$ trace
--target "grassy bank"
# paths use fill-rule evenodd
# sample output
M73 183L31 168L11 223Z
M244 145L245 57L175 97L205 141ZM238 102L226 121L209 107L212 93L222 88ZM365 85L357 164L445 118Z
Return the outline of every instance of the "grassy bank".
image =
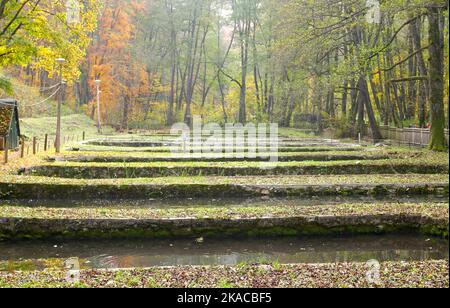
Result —
M80 114L70 114L62 117L62 135L65 136L73 136L71 135L81 136L84 131L88 137L98 137L96 125L88 116ZM50 136L54 136L56 131L56 117L43 117L39 118L22 118L20 122L21 128L21 134L29 138L38 137L42 138L45 134L49 134ZM112 133L112 129L106 126L103 130L104 133Z

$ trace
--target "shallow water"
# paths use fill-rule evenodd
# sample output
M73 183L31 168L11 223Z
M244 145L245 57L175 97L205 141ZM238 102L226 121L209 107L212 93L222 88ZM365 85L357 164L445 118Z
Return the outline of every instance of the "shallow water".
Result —
M217 239L153 240L69 241L28 241L0 243L0 261L13 261L55 258L60 259L79 258L82 264L90 268L121 268L186 265L234 265L244 262L250 263L277 262L284 264L310 263L357 262L366 262L373 259L380 261L409 261L440 260L449 258L449 242L446 240L414 235L390 235L388 236L326 237L276 238L242 240L232 239Z

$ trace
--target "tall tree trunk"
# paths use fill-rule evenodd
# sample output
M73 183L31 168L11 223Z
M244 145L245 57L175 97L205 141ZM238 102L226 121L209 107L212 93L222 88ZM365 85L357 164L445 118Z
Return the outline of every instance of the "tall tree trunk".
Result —
M221 102L224 121L226 124L228 121L228 117L226 109L226 103L225 99L224 86L221 78L221 74L222 73L218 72L217 77L219 90L221 95Z
M418 103L419 119L419 126L423 128L426 127L427 119L427 102L429 98L429 84L420 80ZM421 21L422 20L418 19L410 24L410 30L415 51L422 50L422 37L420 27ZM417 63L417 68L421 76L428 76L428 69L427 69L423 53L423 50L416 55Z
M177 74L177 37L174 24L173 15L173 5L174 4L170 3L170 8L168 8L170 16L171 36L171 43L170 45L172 50L171 53L171 71L170 75L171 75L169 100L169 104L167 114L167 119L166 121L168 126L172 126L174 122L174 113L175 97L176 87L175 89Z
M408 96L407 117L408 119L412 119L414 118L416 114L417 98L417 82L415 81L410 81L408 84ZM416 62L417 62L415 57L413 57L408 60L408 70L409 76L416 76L417 74L417 67ZM414 51L414 45L412 37L411 37L409 41L409 54L412 54Z
M359 80L359 87L361 98L364 102L368 117L369 123L371 129L372 135L372 137L375 141L383 139L377 123L370 98L367 82L363 76L361 76Z
M341 107L342 117L342 119L346 119L347 117L347 109L348 91L348 82L346 79L344 82Z
M124 98L123 110L122 121L122 129L124 130L128 130L129 113L130 101L128 95L125 95Z
M295 108L295 104L296 100L295 97L292 92L293 91L289 91L291 92L289 96L289 105L287 109L286 117L285 118L284 123L286 127L291 127L292 117Z
M380 113L381 119L384 124L385 125L389 125L389 119L387 106L388 97L387 99L388 92L385 93L383 78L382 72L381 69L381 58L379 54L377 57L378 81L379 83L378 90L382 98L380 100L381 109Z
M246 98L247 90L247 78L248 62L249 36L250 26L250 22L251 21L247 20L244 25L244 29L240 29L241 51L241 86L240 93L239 116L239 123L245 124L247 121Z
M444 44L443 35L441 27L441 19L443 17L439 8L433 5L428 6L429 30L429 40L430 46L429 51L430 55L429 64L430 95L431 129L430 149L437 151L444 151L447 147L445 135L444 89L444 72L443 68L444 58Z
M323 119L322 115L323 107L323 97L321 93L320 92L317 98L317 105L318 109L317 122L318 130L319 134L323 133L324 129L323 124ZM318 90L321 91L321 90L322 89Z

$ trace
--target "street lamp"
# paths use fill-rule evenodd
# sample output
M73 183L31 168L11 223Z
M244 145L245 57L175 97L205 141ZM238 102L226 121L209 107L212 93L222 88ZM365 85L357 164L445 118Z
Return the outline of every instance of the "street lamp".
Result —
M58 58L57 57L56 62L59 66L59 72L60 82L59 95L57 111L57 123L56 134L55 147L55 151L56 153L60 153L61 149L61 112L63 100L64 86L64 82L62 74L63 66L66 61L64 58Z
M98 123L98 132L100 135L102 131L101 126L101 120L100 103L100 88L101 80L95 80L95 82L97 89L97 105Z

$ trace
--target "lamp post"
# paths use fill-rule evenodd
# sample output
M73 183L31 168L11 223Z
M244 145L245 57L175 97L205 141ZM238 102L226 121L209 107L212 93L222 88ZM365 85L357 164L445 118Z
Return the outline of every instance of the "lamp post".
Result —
M60 82L59 95L57 111L57 122L56 133L55 148L55 152L60 154L61 150L61 112L63 99L64 87L64 82L62 74L63 64L67 61L63 58L59 58L55 60L59 67Z
M102 133L101 124L101 118L100 101L100 88L101 80L96 79L95 82L97 90L97 106L98 124L97 122L98 128L98 133L100 134Z

